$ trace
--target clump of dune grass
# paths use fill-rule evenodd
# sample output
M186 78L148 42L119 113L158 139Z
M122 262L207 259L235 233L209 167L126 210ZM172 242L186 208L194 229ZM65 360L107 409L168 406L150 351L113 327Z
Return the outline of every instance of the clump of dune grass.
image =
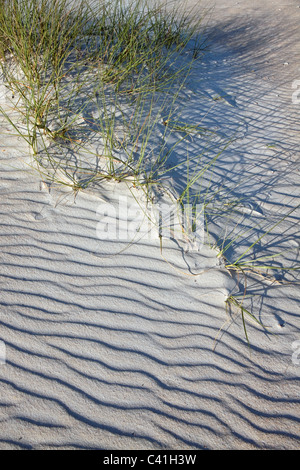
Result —
M214 133L199 124L189 124L181 120L179 112L181 94L195 62L204 50L200 14L195 15L181 2L166 4L136 0L91 1L51 0L2 0L0 11L0 64L3 82L7 89L6 102L0 110L10 124L11 132L23 138L28 147L43 179L72 189L75 195L80 191L108 180L127 183L142 190L148 204L156 195L170 188L169 178L178 170L185 169L185 181L179 192L169 191L171 203L175 203L182 213L188 206L191 212L190 225L182 228L191 239L196 230L199 203L209 241L209 220L211 216L227 217L227 212L234 210L235 202L230 200L218 208L215 202L222 192L223 186L211 189L214 167L219 156L229 144L224 142L212 158L203 163L204 143L200 151L190 158L187 145L187 160L175 162L170 158L181 144L197 136L214 137ZM246 318L263 325L245 306L247 271L260 272L277 268L272 262L279 254L251 258L250 253L276 228L277 224L268 228L233 260L228 254L232 246L239 244L246 232L233 233L217 242L218 257L223 260L223 266L232 274L242 275L245 280L245 291L240 295L230 294L225 305L240 309L247 342Z
M118 0L109 3L100 1L88 2L81 0L75 4L67 0L5 0L0 14L0 39L1 67L5 83L12 93L8 110L2 108L2 112L17 133L25 139L39 163L46 160L39 158L40 149L51 167L55 166L54 146L69 153L71 147L85 153L88 140L95 140L98 136L102 141L102 149L96 158L103 157L106 161L107 178L121 178L134 170L135 175L144 174L146 155L148 163L150 138L154 133L154 129L168 101L167 117L171 118L180 91L201 48L201 18L191 26L188 15L178 6L170 10L158 3L151 6L140 0L129 2ZM123 115L122 122L126 138L117 138L115 125L119 115ZM88 115L88 109L98 107L98 121ZM17 112L20 120L12 119L10 111ZM167 99L160 100L159 106L157 96L164 92ZM161 150L157 159L159 169L163 158ZM134 156L138 151L139 156L134 164ZM157 175L152 161L152 174ZM116 153L123 154L119 159ZM95 174L90 178L95 181Z
M83 63L81 54L77 47L78 38L88 30L93 19L84 3L80 3L76 9L69 10L67 0L52 1L44 0L39 1L29 0L5 0L0 19L0 36L2 40L1 48L4 52L4 58L1 62L3 77L13 96L10 105L11 109L18 111L22 120L23 127L12 122L16 131L27 140L35 154L36 150L36 142L39 131L52 136L51 123L51 116L57 115L59 125L55 132L63 134L74 118L70 116L69 109L62 113L61 100L64 95L64 103L68 106L76 99L81 90L87 83L79 77L80 69L79 65ZM4 115L9 119L9 112Z

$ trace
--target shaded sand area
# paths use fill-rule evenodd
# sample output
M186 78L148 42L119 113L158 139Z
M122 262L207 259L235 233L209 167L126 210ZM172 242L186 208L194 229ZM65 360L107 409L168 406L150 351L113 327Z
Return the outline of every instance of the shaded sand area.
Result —
M240 311L226 312L225 299L233 292L243 291L244 284L221 266L216 250L205 246L199 251L186 251L181 242L164 239L162 259L159 238L141 239L130 245L121 240L100 240L97 234L97 208L105 201L117 207L120 185L109 183L99 191L78 192L75 202L72 195L47 186L27 164L30 159L20 138L7 136L8 125L1 119L0 156L0 244L0 339L4 342L6 355L0 366L0 449L297 449L300 441L300 350L300 292L296 274L278 271L275 278L265 279L250 274L247 279L247 306L268 328L267 333L258 324L247 322L251 351L245 338ZM265 227L265 221L276 221L299 203L299 130L300 104L292 103L293 81L299 79L300 9L297 2L264 1L225 2L218 1L206 24L211 47L192 74L186 90L186 102L182 115L187 122L202 123L232 139L232 143L220 157L215 167L215 178L232 187L232 199L244 198L239 211L251 214L250 222ZM267 237L273 252L287 250L284 259L291 267L299 263L299 209L295 211ZM250 243L247 239L234 245L229 255L234 257ZM228 229L225 223L214 227L216 237Z

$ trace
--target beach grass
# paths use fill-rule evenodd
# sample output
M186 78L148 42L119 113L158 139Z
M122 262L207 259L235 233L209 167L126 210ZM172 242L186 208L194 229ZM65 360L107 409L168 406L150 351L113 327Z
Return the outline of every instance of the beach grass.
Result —
M63 145L69 150L70 144L82 152L88 139L97 134L102 140L101 157L106 160L106 170L100 176L120 179L129 172L138 176L146 170L146 160L149 156L150 139L162 114L167 115L166 122L172 121L177 98L195 59L199 54L203 45L201 30L201 17L191 26L188 20L190 12L184 12L178 5L170 11L158 3L150 7L142 1L86 2L82 0L75 5L68 0L5 0L0 16L1 64L4 79L11 92L10 110L18 113L20 121L12 119L9 111L2 109L3 113L15 130L29 145L38 162L43 161L38 157L41 147L49 162L54 162L53 151L50 158L48 140ZM151 162L151 173L156 177L164 159L160 150L156 163ZM89 107L98 108L98 117L94 119L85 113ZM126 136L120 139L116 135L116 124L123 126ZM164 137L173 127L165 124ZM124 155L120 160L116 155L121 149ZM133 159L138 150L140 154L133 166ZM84 126L78 126L78 121L84 122ZM182 65L176 66L180 59ZM180 56L184 52L184 61Z
M205 49L201 14L193 15L183 2L173 2L171 9L159 2L148 3L141 0L86 1L54 0L3 0L0 10L0 63L3 81L8 91L5 105L0 110L10 125L12 133L21 137L28 146L41 177L50 182L72 189L75 195L90 186L109 180L124 182L141 189L148 203L152 201L154 192L165 189L165 183L178 168L185 168L184 183L179 192L172 196L175 203L184 210L185 205L193 210L201 202L207 229L209 224L209 211L223 187L212 190L210 184L216 162L230 142L223 142L219 149L206 163L202 163L203 147L191 157L187 150L185 161L174 162L171 157L179 146L188 139L209 134L213 139L214 131L199 124L188 123L181 119L179 111L181 95L193 67ZM254 261L249 257L251 252L279 224L275 223L260 235L235 259L230 261L226 257L232 246L238 244L245 233L235 234L215 245L226 269L244 275L247 270L258 271L277 269L271 262L278 254L264 256ZM227 304L240 308L246 337L245 315L255 318L244 306L242 301L232 294L227 298ZM188 228L192 232L196 229L192 226ZM290 211L280 222L289 216Z

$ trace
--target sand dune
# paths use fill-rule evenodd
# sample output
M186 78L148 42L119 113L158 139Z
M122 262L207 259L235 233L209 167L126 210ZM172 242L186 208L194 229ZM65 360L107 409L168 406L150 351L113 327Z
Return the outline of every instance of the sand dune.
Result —
M186 251L180 241L165 238L161 257L159 238L139 238L129 246L127 241L99 239L97 209L104 200L116 207L121 193L133 201L131 193L120 184L107 184L101 189L79 192L75 200L72 194L46 185L29 165L30 159L20 138L7 136L7 125L1 119L0 156L0 244L0 338L6 346L6 362L0 365L0 449L297 449L300 441L299 363L296 343L299 339L299 287L292 272L276 282L249 275L248 282L249 303L258 318L269 327L270 335L253 322L248 324L251 352L244 335L241 316L238 311L229 318L225 306L227 295L238 290L241 279L233 278L220 264L216 251L206 246L199 251ZM292 81L300 77L299 62L294 64L300 36L293 27L300 19L297 2L264 2L263 9L258 2L233 2L225 12L218 0L207 30L212 40L211 49L191 77L189 98L183 116L192 123L202 119L204 110L210 110L203 123L235 140L218 161L214 175L236 188L233 197L247 196L240 211L250 210L253 219L263 224L266 218L276 221L279 214L299 203L299 107L292 103ZM268 240L276 249L297 247L299 240L299 209L272 233ZM278 39L267 43L268 34L277 18L273 4L283 11L287 21L277 23ZM285 260L292 262L294 258L288 252Z

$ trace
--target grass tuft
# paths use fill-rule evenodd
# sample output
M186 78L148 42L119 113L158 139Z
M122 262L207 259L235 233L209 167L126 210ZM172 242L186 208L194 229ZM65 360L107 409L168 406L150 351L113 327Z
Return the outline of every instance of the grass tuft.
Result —
M199 215L196 209L201 203L206 229L211 219L218 215L215 201L222 198L223 185L213 188L212 180L217 159L230 143L222 144L211 158L203 158L206 148L206 142L215 137L215 132L197 123L190 124L181 119L179 111L184 89L195 64L205 49L201 14L187 8L184 2L163 3L140 0L85 1L55 0L2 0L0 11L0 68L3 82L7 89L6 102L0 106L0 111L9 124L13 133L23 138L30 150L42 178L73 190L75 196L80 191L108 180L112 180L140 188L149 204L156 193L169 190L172 175L179 170L185 172L180 191L170 190L170 200L183 211L188 206L191 211L191 226L183 228L193 236ZM244 307L247 270L258 272L277 268L271 262L280 254L272 254L254 259L249 256L272 231L296 209L294 208L259 236L234 260L228 262L227 257L233 245L237 245L249 231L234 233L231 239L224 237L221 244L217 243L218 257L223 259L225 269L234 274L243 274L245 281L245 290L241 300L233 294L228 297L226 304L240 309L246 339L249 344L245 318L250 318L262 326L255 316ZM203 149L190 158L188 145L195 137L200 138ZM239 201L223 202L219 214L224 217L238 205ZM177 148L187 144L187 156L186 161L172 159ZM217 102L222 98L218 96L212 99Z

